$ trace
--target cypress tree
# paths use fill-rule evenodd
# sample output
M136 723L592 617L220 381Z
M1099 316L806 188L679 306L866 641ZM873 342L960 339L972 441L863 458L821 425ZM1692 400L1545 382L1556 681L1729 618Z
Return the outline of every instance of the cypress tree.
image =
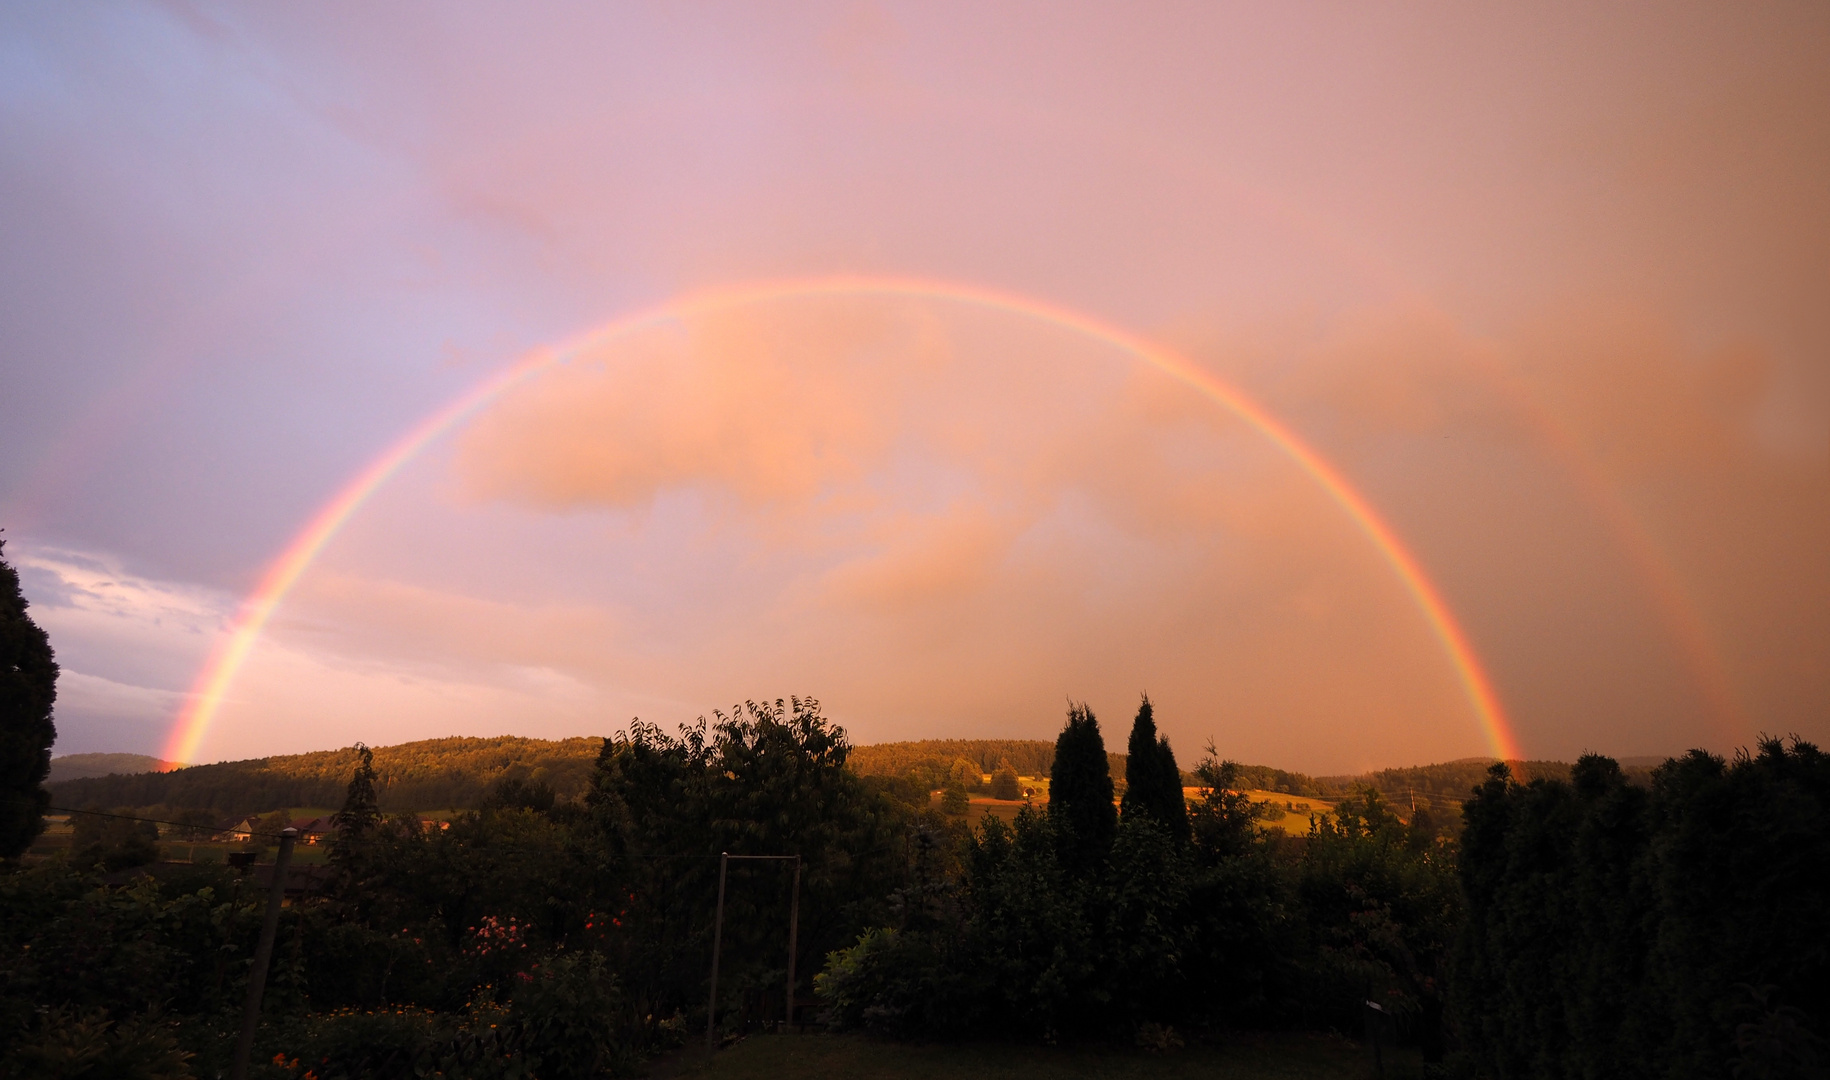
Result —
M56 736L52 715L59 669L46 633L30 619L17 572L0 557L0 860L13 860L23 853L43 830L43 813L50 799L42 785L48 774L51 748Z
M1082 871L1102 861L1110 850L1117 829L1117 811L1113 801L1114 789L1103 741L1096 717L1086 705L1070 703L1067 723L1058 737L1050 777L1049 819L1054 826L1064 865Z
M1128 742L1126 769L1127 789L1120 808L1125 815L1135 813L1160 825L1177 843L1189 839L1190 832L1179 767L1167 739L1158 735L1154 720L1152 705L1146 694L1142 699Z

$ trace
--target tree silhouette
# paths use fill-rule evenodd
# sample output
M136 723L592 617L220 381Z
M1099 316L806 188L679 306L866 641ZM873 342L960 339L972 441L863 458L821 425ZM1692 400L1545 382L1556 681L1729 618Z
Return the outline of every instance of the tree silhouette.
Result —
M1112 845L1117 826L1117 810L1113 803L1114 788L1103 741L1096 717L1085 704L1070 703L1067 723L1057 740L1050 785L1049 817L1055 828L1063 866L1081 873L1102 862Z
M59 670L47 634L29 618L16 571L0 557L0 860L13 860L23 853L43 830L43 812L50 800L42 785L49 772L50 750L56 734L52 716Z
M372 752L365 744L357 743L355 749L359 756L359 762L348 786L343 807L332 817L337 836L333 853L334 858L347 859L374 830L380 819L375 783L376 779Z
M1135 814L1159 824L1176 842L1185 842L1190 836L1187 808L1183 795L1180 771L1167 739L1158 735L1154 720L1152 705L1146 694L1142 699L1128 742L1126 768L1127 789L1122 799L1121 810L1126 815Z

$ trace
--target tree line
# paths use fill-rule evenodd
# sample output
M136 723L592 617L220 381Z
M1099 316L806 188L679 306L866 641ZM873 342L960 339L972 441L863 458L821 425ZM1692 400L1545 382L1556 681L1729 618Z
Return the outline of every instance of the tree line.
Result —
M845 734L809 699L746 704L670 732L643 723L598 744L583 793L569 799L541 780L505 774L445 831L382 808L380 753L353 747L323 887L287 909L258 1047L264 1075L333 1077L445 1071L447 1075L581 1077L638 1070L642 1059L703 1029L720 854L800 857L798 985L788 984L789 864L733 861L726 883L717 1032L729 1036L777 1022L794 1002L802 1019L911 1039L1114 1040L1162 1049L1229 1030L1296 1026L1362 1033L1371 999L1397 1039L1416 1044L1445 1076L1807 1075L1822 1058L1826 840L1830 777L1815 747L1772 743L1733 763L1699 753L1666 764L1642 787L1605 759L1584 758L1568 778L1519 782L1500 764L1471 793L1459 842L1428 808L1393 807L1376 789L1361 789L1295 839L1261 830L1234 765L1210 755L1195 766L1203 793L1186 802L1179 765L1147 699L1131 720L1123 777L1113 775L1097 716L1075 705L1053 749L1050 803L972 824L898 798L895 778L859 775ZM247 880L216 866L121 882L73 854L0 873L0 1025L13 1034L9 1067L26 1072L80 1041L95 1060L176 1077L220 1070L258 923L258 895Z
M181 809L209 810L224 820L289 807L336 807L358 756L347 748L187 767L180 770L73 779L45 785L57 805L69 807L121 807L173 811ZM488 738L453 737L418 741L373 749L379 804L387 811L475 808L495 783L509 777L547 784L562 798L579 798L586 790L600 739L548 740L503 736Z

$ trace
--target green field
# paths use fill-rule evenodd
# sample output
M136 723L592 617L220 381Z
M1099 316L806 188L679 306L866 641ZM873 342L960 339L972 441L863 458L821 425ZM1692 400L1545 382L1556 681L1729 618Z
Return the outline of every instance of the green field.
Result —
M1250 789L1243 793L1254 802L1267 802L1286 811L1279 816L1264 820L1266 827L1278 829L1287 834L1300 836L1308 834L1312 815L1324 815L1333 811L1333 801L1264 790Z
M707 1059L690 1054L677 1063L660 1063L653 1075L691 1077L707 1080L756 1080L788 1076L817 1080L864 1077L892 1080L954 1080L961 1076L995 1077L1001 1080L1177 1080L1200 1077L1221 1080L1356 1080L1373 1075L1371 1055L1365 1048L1338 1037L1308 1034L1241 1036L1223 1045L1190 1047L1161 1054L1107 1047L1050 1047L997 1043L918 1045L892 1043L854 1035L768 1035L751 1037ZM1391 1078L1416 1077L1421 1071L1414 1056L1386 1057L1384 1075Z

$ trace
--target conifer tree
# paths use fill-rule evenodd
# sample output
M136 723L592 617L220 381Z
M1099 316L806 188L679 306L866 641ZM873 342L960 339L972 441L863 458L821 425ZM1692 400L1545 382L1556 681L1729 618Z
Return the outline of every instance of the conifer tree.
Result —
M354 745L360 760L348 786L343 807L332 817L337 836L333 857L346 860L358 845L373 830L380 820L375 782L377 775L373 767L373 752L361 742Z
M1187 809L1182 790L1180 771L1167 738L1159 736L1154 721L1152 704L1146 694L1142 699L1127 745L1126 779L1127 787L1121 803L1122 813L1142 816L1157 823L1177 842L1186 841L1190 836Z
M1117 825L1117 810L1113 803L1114 788L1103 741L1096 717L1085 704L1070 704L1067 723L1058 738L1051 772L1049 818L1054 826L1064 866L1083 871L1103 860L1111 848Z
M52 714L59 670L47 634L30 619L16 571L0 557L0 860L11 860L23 853L43 830L43 812L50 798L42 785L49 772L50 750L56 735Z

